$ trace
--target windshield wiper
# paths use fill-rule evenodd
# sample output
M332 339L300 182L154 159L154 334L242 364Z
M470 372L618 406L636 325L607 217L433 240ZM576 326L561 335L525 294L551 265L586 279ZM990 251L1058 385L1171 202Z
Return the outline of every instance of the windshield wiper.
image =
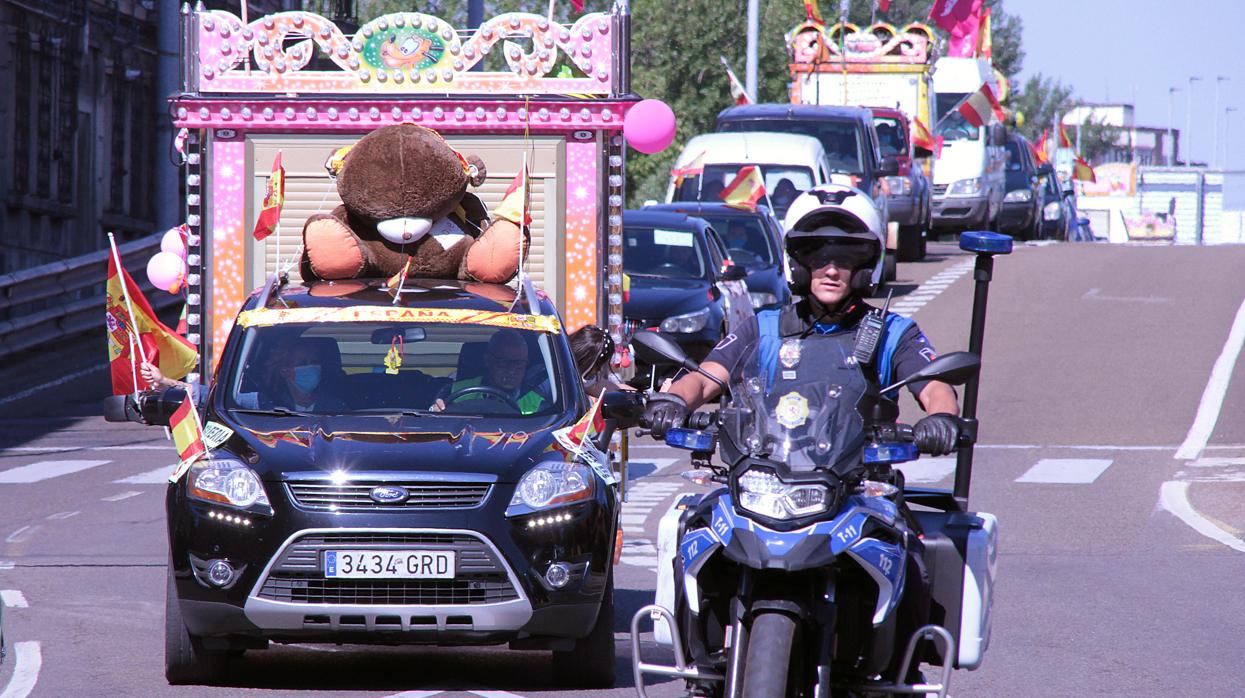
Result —
M275 407L270 409L248 408L234 408L229 411L237 413L278 416L292 416L309 417L314 415L302 412L293 411L283 407Z

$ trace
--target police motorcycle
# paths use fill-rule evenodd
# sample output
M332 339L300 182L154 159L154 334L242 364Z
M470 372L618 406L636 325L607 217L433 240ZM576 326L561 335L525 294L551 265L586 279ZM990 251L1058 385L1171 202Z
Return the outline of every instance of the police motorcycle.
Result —
M976 393L986 297L993 255L1010 253L1011 238L991 233L965 233L960 247L978 253L970 352L948 353L900 383L880 387L861 370L861 335L784 340L773 375L766 375L755 355L725 389L719 410L691 415L684 427L669 430L666 443L690 451L694 467L686 479L714 488L705 495L683 495L659 523L657 603L641 608L631 620L633 668L638 695L645 696L645 674L684 678L692 694L710 696L873 696L893 694L946 694L953 668L977 669L988 646L998 524L992 514L968 511L967 498L976 428ZM898 424L897 390L910 382L934 379L966 387L955 491L909 488L895 465L918 458L911 427ZM640 358L700 370L674 343L655 333L640 332L631 341ZM652 618L655 641L673 648L674 665L645 662L640 653L640 624ZM938 679L928 684L917 669L922 661L938 666Z

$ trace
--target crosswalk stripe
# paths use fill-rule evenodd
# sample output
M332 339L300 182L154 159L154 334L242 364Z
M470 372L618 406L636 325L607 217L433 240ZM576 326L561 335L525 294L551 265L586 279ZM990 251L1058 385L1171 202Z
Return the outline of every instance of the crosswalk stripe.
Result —
M153 470L125 478L114 480L114 483L121 484L164 484L168 482L169 477L172 473L175 466L171 465L166 465Z
M1015 481L1019 483L1068 484L1088 484L1094 482L1114 461L1109 459L1041 459Z
M112 462L108 460L64 460L62 461L42 461L11 469L0 472L0 483L9 484L21 483L28 484L85 470Z
M24 608L28 607L28 603L23 594L20 590L0 590L0 603L6 607L17 608Z

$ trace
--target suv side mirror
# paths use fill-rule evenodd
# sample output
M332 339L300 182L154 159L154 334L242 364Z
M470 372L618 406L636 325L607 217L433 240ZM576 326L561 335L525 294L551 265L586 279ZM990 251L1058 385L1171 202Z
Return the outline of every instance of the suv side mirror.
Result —
M1053 166L1049 163L1044 163L1038 167L1036 172L1038 176L1049 176L1054 174Z
M104 399L103 406L105 420L111 422L125 422L129 421L158 426L168 426L171 417L186 397L186 390L180 387L171 387L163 390L141 393L136 403L132 395L115 395Z
M877 172L879 176L897 176L899 173L899 162L897 157L893 156L885 156L882 159Z
M741 281L747 278L748 272L742 265L736 264L732 264L725 267L721 275L722 281Z

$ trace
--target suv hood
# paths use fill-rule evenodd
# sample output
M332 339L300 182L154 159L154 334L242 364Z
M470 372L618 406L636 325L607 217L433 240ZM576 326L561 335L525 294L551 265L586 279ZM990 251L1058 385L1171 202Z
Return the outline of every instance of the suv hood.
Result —
M465 419L402 417L392 424L388 418L371 416L295 418L247 417L245 424L229 419L235 432L224 447L243 458L266 482L321 476L339 470L358 473L370 472L437 473L492 475L500 483L514 483L539 460L561 459L561 451L552 452L555 442L553 432L571 421L558 417L538 422L539 428L532 430L533 419L511 420L486 417ZM528 432L518 427L518 423L528 427Z

